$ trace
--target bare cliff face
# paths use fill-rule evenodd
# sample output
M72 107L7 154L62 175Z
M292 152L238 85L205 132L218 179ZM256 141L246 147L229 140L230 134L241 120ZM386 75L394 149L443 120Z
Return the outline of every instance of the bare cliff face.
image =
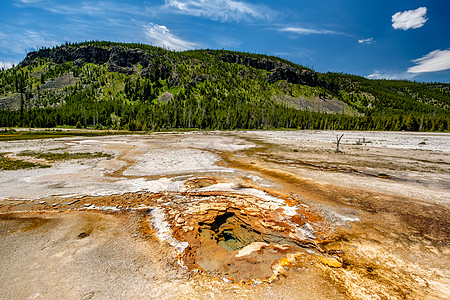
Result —
M258 69L262 69L271 72L267 81L272 84L279 80L285 80L291 83L296 84L301 84L311 86L318 86L320 83L315 72L308 69L304 69L296 68L280 61L277 61L265 58L256 58L248 57L243 55L235 54L226 54L220 58L222 61L230 63L235 63L252 67Z

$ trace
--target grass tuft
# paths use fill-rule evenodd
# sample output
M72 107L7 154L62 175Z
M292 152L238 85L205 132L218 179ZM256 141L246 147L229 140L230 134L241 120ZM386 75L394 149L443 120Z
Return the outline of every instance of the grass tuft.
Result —
M63 160L80 159L86 159L106 157L110 158L111 156L110 154L99 152L93 152L95 153L87 152L70 153L68 152L59 153L49 152L48 153L42 152L32 151L26 150L28 151L23 151L18 154L18 156L25 156L48 160L49 161Z
M38 167L39 168L46 168L50 167L50 165L34 163L15 159L12 159L6 156L6 153L0 153L0 170L11 170L26 169Z

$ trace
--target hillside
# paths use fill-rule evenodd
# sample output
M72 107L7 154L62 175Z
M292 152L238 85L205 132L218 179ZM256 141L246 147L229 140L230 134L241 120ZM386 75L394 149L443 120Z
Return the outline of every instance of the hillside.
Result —
M30 52L18 66L0 72L0 126L7 127L19 126L42 127L69 126L125 129L132 130L153 130L183 128L214 129L268 129L279 128L379 130L450 131L450 84L383 80L371 80L357 76L331 73L321 74L277 57L220 50L197 50L177 52L141 44L127 44L107 42L87 42L78 44L68 44L53 48Z

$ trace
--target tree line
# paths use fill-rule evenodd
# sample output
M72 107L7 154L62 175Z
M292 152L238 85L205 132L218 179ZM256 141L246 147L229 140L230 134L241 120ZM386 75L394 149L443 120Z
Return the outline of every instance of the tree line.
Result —
M131 75L108 71L108 66L92 64L76 65L73 61L55 65L50 59L40 59L25 67L18 66L0 72L0 99L7 97L19 99L16 109L0 109L0 127L24 126L31 127L45 127L66 126L136 130L188 129L321 129L337 130L450 131L450 85L438 83L416 83L405 81L371 80L351 75L331 73L318 74L322 84L312 87L288 82L283 80L273 83L268 82L269 71L221 61L218 56L233 52L224 51L200 50L181 52L172 52L161 48L138 44L120 44L108 42L88 42L80 44L69 44L65 46L78 47L93 45L107 47L120 45L130 48L138 48L152 53L153 57L171 60L170 68L164 72L144 72L139 64ZM306 98L313 102L325 101L335 98L347 104L348 109L328 113L317 104L318 109L312 111L293 103L300 98ZM262 55L245 54L257 59L278 59ZM279 60L294 67L295 63ZM278 99L290 99L284 102Z

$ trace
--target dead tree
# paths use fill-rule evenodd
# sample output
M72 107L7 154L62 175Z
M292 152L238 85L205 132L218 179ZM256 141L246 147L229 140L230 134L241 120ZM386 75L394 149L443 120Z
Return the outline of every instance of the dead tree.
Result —
M337 146L335 151L337 152L341 152L339 148L340 142L342 138L344 135L345 134L341 134L339 137L338 135L336 136L337 142Z

